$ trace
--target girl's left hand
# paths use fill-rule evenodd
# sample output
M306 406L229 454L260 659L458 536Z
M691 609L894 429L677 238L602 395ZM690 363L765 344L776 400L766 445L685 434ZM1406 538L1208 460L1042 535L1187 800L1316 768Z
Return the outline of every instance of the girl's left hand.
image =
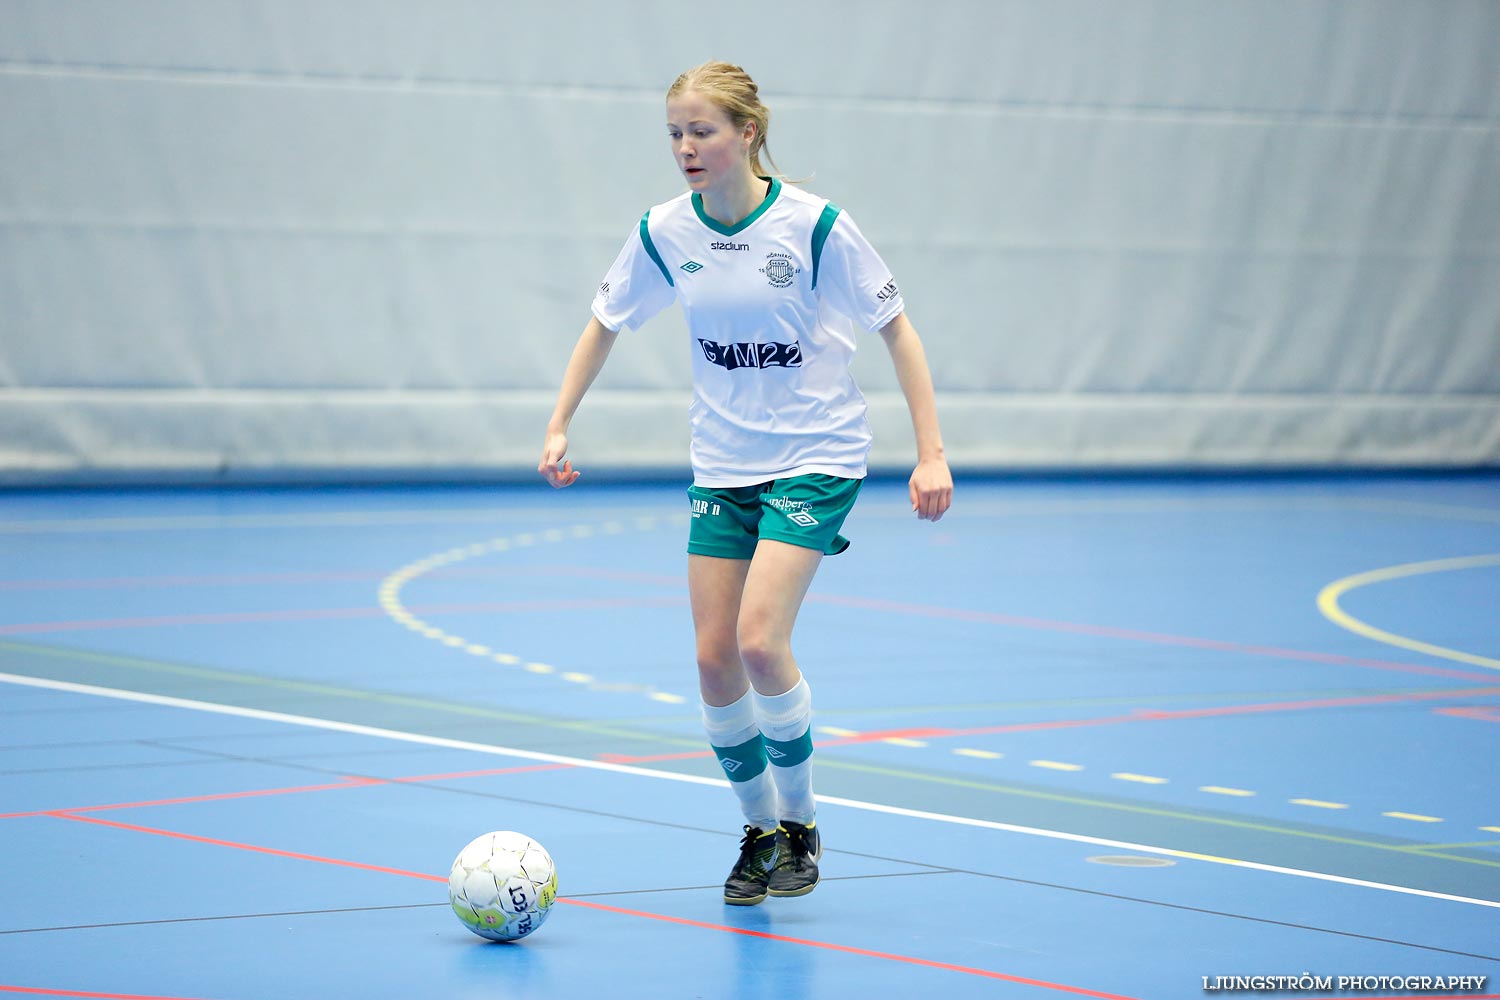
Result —
M921 520L938 521L949 508L952 500L953 485L951 473L945 459L938 458L919 461L909 481L909 493L913 510Z

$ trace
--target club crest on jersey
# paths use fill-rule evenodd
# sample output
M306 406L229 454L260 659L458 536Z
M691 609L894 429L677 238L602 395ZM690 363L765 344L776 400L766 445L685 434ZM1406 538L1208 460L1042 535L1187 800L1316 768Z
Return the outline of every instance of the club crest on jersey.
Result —
M775 252L767 254L767 264L758 270L767 276L769 284L778 288L785 288L791 286L795 275L800 272L801 268L795 265L791 257L784 253Z

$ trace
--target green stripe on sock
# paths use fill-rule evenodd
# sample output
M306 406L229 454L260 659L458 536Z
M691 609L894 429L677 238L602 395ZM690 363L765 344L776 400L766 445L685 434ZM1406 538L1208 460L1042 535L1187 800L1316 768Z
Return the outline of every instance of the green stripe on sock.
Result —
M766 752L771 764L780 767L793 767L805 762L813 753L813 742L809 730L801 736L793 740L785 742L764 738Z
M767 765L767 755L765 740L758 734L745 742L733 747L711 746L730 781L735 782L749 781L762 773Z

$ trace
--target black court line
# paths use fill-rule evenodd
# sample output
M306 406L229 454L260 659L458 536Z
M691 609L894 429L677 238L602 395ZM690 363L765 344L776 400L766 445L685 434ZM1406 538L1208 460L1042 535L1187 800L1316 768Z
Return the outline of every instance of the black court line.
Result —
M1117 900L1168 909L1331 935L1485 960L1500 961L1500 956L1476 954L1399 940L1317 926L1191 906L1047 882L957 868L952 868L955 873Z
M0 936L71 931L120 928L284 917L376 912L432 908L449 909L450 903L443 901L426 903L316 909L139 920L0 930ZM559 899L590 899L670 893L719 891L723 886L715 884L559 895ZM950 874L946 871L932 871L825 877L822 882L846 881Z
M921 868L927 871L825 877L824 881L837 881L935 874L960 874L1179 911L1398 946L1437 953L1500 962L1500 955L1484 955L1307 924L1192 906L1068 885L861 852L826 848L826 853ZM373 780L448 794L454 794L678 830L733 838L739 833L651 818L504 795L480 790L456 788L432 782L398 781L367 774ZM319 767L206 751L236 761L270 764L341 777L360 777ZM619 895L633 895L694 889L713 890L719 886L657 888L560 897L581 899ZM345 912L341 910L308 911L308 913ZM186 919L230 919L211 917Z

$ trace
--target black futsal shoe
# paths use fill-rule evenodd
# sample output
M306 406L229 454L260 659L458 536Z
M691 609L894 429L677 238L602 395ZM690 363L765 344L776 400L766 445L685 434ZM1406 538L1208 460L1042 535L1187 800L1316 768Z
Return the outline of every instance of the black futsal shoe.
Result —
M766 897L768 880L772 866L776 859L778 836L776 832L768 832L756 827L746 825L740 847L740 855L724 884L724 900L727 905L753 905L761 903Z
M820 880L818 861L821 855L821 838L814 824L804 825L790 821L783 821L777 834L777 855L767 883L767 890L771 896L784 897L800 896L811 892Z

